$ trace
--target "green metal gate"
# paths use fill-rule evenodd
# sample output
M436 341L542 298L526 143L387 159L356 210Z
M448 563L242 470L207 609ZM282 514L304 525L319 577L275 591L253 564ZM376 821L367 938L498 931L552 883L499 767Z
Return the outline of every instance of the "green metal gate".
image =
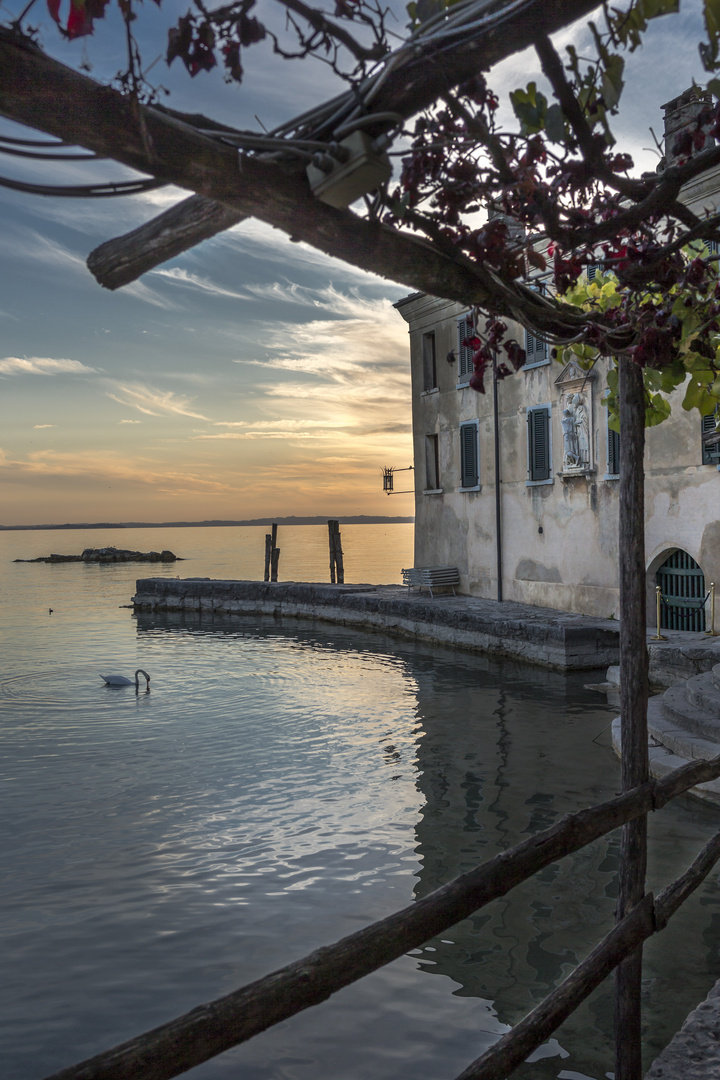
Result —
M694 631L705 631L705 581L703 572L695 560L685 551L677 549L657 571L656 582L660 587L663 599L661 607L661 628Z

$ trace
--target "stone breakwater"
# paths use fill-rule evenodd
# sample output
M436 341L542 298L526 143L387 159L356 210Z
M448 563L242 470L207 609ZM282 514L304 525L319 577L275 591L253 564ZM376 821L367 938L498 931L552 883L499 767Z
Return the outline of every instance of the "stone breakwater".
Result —
M477 597L437 595L432 599L425 593L411 592L403 586L333 585L288 582L230 581L194 578L184 579L146 578L137 581L133 604L138 611L196 612L223 615L263 615L278 618L303 618L391 633L395 635L498 656L506 656L562 671L589 670L618 662L618 622L598 619L511 602L502 603Z
M25 560L17 559L13 562L42 563L61 563L74 562L97 563L138 562L168 562L181 561L179 557L169 550L144 552L107 547L98 549L86 549L79 555L72 555L52 554L48 556Z

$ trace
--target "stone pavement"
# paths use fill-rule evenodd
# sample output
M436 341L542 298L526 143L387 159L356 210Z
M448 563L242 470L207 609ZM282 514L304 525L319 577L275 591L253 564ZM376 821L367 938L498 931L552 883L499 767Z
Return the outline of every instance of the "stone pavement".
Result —
M655 1060L646 1075L645 1080L720 1080L720 981L717 982L707 997L687 1018L682 1027L665 1049Z

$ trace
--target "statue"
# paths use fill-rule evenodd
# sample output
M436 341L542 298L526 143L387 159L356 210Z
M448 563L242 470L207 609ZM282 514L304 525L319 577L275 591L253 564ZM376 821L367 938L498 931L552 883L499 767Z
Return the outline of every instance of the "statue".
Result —
M566 407L563 411L561 425L563 436L563 469L573 468L578 466L578 449L574 413L570 408Z
M574 421L577 452L577 464L585 468L589 467L590 459L590 444L589 417L584 395L577 393L569 400L573 401Z

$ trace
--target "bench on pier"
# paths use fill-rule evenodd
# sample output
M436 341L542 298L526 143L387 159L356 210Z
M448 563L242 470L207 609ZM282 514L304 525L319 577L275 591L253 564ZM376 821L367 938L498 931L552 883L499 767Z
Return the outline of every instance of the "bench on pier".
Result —
M430 596L433 597L433 589L441 587L451 587L455 596L455 590L454 586L460 583L459 571L456 567L446 566L431 566L429 567L417 567L402 569L403 584L410 588L414 586L420 588L427 587L430 592Z

